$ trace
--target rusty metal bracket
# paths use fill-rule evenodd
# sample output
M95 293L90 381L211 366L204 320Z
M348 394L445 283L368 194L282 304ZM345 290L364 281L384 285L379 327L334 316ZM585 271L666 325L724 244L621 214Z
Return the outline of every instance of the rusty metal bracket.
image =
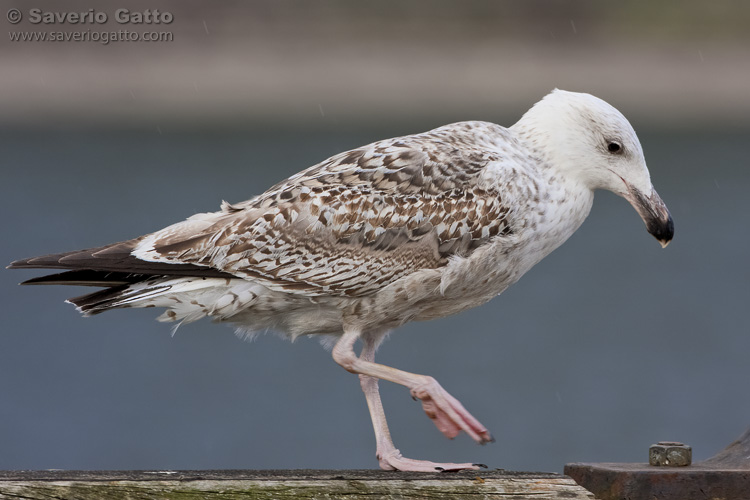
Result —
M652 500L656 497L660 500L704 500L708 498L726 500L746 500L750 498L750 427L740 438L710 459L687 466L675 467L653 466L646 463L574 463L566 465L564 472L582 486L593 493L599 500ZM680 443L668 443L674 445Z

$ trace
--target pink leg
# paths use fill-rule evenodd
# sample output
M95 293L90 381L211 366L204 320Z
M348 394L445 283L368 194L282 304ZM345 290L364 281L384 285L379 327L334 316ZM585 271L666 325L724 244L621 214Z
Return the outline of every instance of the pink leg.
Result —
M450 471L469 469L479 469L481 465L466 463L438 463L404 458L392 442L379 393L378 379L383 378L409 387L413 396L422 400L425 411L446 436L453 438L462 430L466 431L478 442L483 444L491 440L489 433L476 419L467 412L459 402L439 386L432 377L412 374L374 363L375 343L366 341L361 355L358 359L353 350L353 344L359 336L359 332L347 332L335 346L333 354L334 360L349 371L360 375L360 382L368 404L376 437L377 449L376 453L381 468L388 470L417 471L433 472L437 470Z

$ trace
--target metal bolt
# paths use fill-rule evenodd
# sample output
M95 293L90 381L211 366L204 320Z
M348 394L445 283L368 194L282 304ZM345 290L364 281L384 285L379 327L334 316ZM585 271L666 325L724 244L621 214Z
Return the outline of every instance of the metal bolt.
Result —
M691 447L679 442L673 442L663 441L650 446L649 451L649 464L653 466L667 466L674 467L689 466L692 461L692 451Z

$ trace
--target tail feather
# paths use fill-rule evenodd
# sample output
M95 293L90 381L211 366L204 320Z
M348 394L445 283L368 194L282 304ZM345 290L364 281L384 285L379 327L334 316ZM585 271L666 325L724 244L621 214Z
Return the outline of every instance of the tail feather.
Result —
M69 299L68 302L76 306L80 312L87 316L98 314L111 309L133 307L162 307L168 310L157 319L161 321L173 321L192 322L207 316L212 316L219 321L227 319L254 303L262 291L262 286L237 278L228 281L223 279L179 277L175 278L149 278L139 282L118 285L100 291Z
M127 289L129 285L118 285L102 290L68 299L66 302L74 305L82 313L86 316L98 314L112 308L111 304L117 300L117 297Z
M207 266L146 261L133 256L132 252L142 238L100 247L18 260L10 264L9 269L35 268L60 269L64 271L30 279L22 283L32 285L67 285L104 287L104 289L68 299L85 317L116 308L137 307L158 307L168 309L157 320L191 322L210 315L220 321L228 319L255 303L259 295L267 291L262 286Z
M194 278L148 277L137 282L122 284L92 293L66 300L77 307L79 311L86 315L94 315L110 309L128 307L171 307L182 302L187 293L211 287L214 280Z

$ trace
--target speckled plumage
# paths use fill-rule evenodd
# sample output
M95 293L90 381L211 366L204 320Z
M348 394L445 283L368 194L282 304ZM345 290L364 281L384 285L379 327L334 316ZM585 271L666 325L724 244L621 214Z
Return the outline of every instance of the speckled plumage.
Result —
M408 321L438 318L480 305L500 293L564 241L582 224L592 206L594 189L608 189L630 200L654 235L665 245L672 237L671 217L651 185L640 145L631 126L617 110L593 96L555 91L537 104L512 128L477 121L454 123L423 133L379 141L332 157L281 182L249 201L222 205L220 212L200 214L154 233L110 246L13 262L12 267L41 267L70 269L60 274L33 279L31 283L83 284L108 287L104 290L69 300L87 315L119 307L166 307L160 320L188 322L207 317L233 323L244 335L270 329L292 336L322 334L338 339L333 358L348 370L361 375L375 425L381 467L428 471L433 465L469 469L471 464L437 464L403 459L391 444L375 385L368 378L382 378L407 385L442 431L451 437L463 429L479 442L489 441L489 433L433 380L372 363L375 348L389 330ZM360 337L365 345L361 358L352 357L352 345Z
M253 282L254 293L242 295L228 289L234 308L201 302L205 314L238 323L249 331L275 327L293 334L339 333L348 315L351 321L395 325L417 316L428 304L417 297L446 293L447 282L438 279L454 267L465 266L487 252L476 252L499 241L510 241L526 222L517 216L525 210L516 203L525 191L538 188L538 173L521 175L517 166L531 158L503 127L483 122L463 122L442 127L426 133L381 141L333 157L282 182L252 200L237 204L224 203L221 212L199 215L144 238L135 247L132 254L146 261L209 266ZM334 323L325 326L297 318L304 309L315 315L328 307L335 309L324 316ZM499 186L489 165L506 170L513 176ZM198 313L168 315L166 319L196 319ZM375 318L385 310L399 313L386 318ZM246 283L226 285L248 288Z
M358 297L377 292L389 284L420 269L436 269L444 266L449 257L470 255L474 249L487 243L492 237L510 232L506 219L508 211L496 187L481 183L481 169L502 156L491 148L493 135L500 135L501 127L479 122L467 122L446 126L423 134L382 141L335 156L276 185L257 198L236 205L224 203L221 213L202 215L147 237L135 250L135 255L147 260L208 265L239 276L256 280L274 290L313 296L343 296ZM481 142L470 144L471 139L487 137L487 148Z

